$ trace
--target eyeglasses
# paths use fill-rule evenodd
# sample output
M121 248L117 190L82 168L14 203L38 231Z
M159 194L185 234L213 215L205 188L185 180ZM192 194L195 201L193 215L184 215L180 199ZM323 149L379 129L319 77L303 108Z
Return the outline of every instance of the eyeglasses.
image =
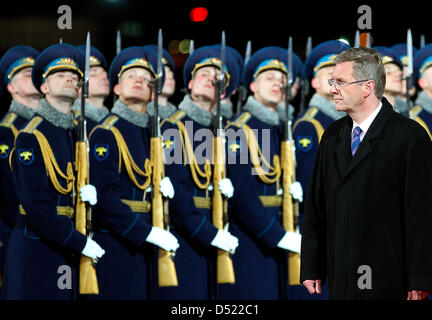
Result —
M328 79L328 83L330 87L335 86L338 90L344 86L352 84L364 82L372 80L370 79L362 80L352 81L350 82L338 81L334 79Z

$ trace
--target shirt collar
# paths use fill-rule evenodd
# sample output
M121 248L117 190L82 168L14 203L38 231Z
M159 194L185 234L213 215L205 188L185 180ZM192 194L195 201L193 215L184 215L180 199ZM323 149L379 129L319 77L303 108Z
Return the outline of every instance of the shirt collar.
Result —
M373 121L374 120L381 109L382 105L382 104L381 100L377 108L360 124L356 123L353 119L353 125L351 133L352 133L355 127L359 126L361 129L362 130L361 137L363 137L366 133Z

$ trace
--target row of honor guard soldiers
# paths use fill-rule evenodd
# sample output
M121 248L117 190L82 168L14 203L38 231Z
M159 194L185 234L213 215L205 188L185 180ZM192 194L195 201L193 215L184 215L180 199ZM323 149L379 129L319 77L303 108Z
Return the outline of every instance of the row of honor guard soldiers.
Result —
M159 185L169 217L169 230L153 226L151 214L153 193L150 137L152 129L151 117L155 115L153 84L157 77L157 46L130 47L121 51L109 65L100 50L91 47L89 96L86 100L86 115L89 144L90 182L76 191L75 155L74 144L77 139L76 120L80 113L79 84L83 77L84 61L83 47L61 44L51 46L40 53L31 47L20 46L7 50L0 62L1 91L11 93L12 103L0 126L1 199L0 216L2 295L5 299L77 299L79 258L82 254L95 261L100 294L80 296L88 299L328 299L328 288L319 296L310 296L302 285L288 285L288 252L300 252L301 235L284 229L281 213L281 196L285 191L300 203L307 188L321 134L332 122L346 115L335 110L328 83L331 77L334 56L350 47L341 41L327 41L314 48L304 64L294 53L292 96L296 94L300 77L305 76L314 90L308 108L298 116L293 126L297 180L286 190L282 189L280 148L284 135L282 121L286 119L284 89L287 83L287 49L267 47L254 52L246 65L235 49L227 47L225 64L221 70L221 47L217 45L199 48L188 57L183 70L183 79L188 92L177 108L167 100L175 91L174 61L167 51L163 51L164 68L161 79L165 84L158 100L161 131L163 135L164 176ZM432 117L432 86L428 80L432 58L432 44L417 52L415 60L416 77L422 90L410 114L427 129ZM237 133L226 137L226 174L214 185L213 168L213 116L220 98L225 130ZM93 236L88 238L74 229L74 204L77 191L82 199L92 205ZM158 247L172 253L178 279L178 286L158 286ZM235 283L218 283L217 259L221 252L230 253ZM226 201L226 228L217 228L212 220L212 197L218 191ZM239 115L233 116L231 96L240 83L251 92ZM378 48L386 65L397 66L399 80L403 66L396 49ZM103 104L112 89L117 98L110 112ZM222 72L226 80L219 98L214 84ZM399 84L401 94L391 87L388 92L401 100L403 85ZM401 102L399 112L409 111ZM288 105L291 117L295 107ZM61 278L64 271L70 278Z

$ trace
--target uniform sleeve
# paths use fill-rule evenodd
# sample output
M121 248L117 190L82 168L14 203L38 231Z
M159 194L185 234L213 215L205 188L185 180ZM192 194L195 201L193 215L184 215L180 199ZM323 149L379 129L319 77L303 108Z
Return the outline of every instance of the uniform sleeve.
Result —
M408 290L432 290L432 256L430 253L432 249L432 239L431 235L432 225L432 217L431 213L432 201L429 195L432 189L432 143L426 132L419 126L419 131L412 135L408 149L406 153L407 160L406 164L405 191L405 232L406 240L405 244Z
M313 124L309 122L305 121L299 121L293 132L293 138L295 142L295 152L297 165L296 170L296 180L301 183L304 192L306 193L312 173L314 164L318 150L319 143L317 133L315 128Z
M279 221L264 207L259 198L260 194L259 189L258 177L253 174L253 167L250 159L249 152L244 132L242 129L237 141L231 140L227 140L227 175L231 180L234 187L234 194L230 202L232 210L229 212L235 215L234 219L250 232L254 236L257 241L262 243L270 248L274 248L284 235L285 231Z
M114 136L110 131L103 129L96 129L90 137L90 152L89 157L90 161L90 180L97 190L98 200L95 212L97 219L103 223L104 227L133 243L137 246L141 246L144 242L151 230L152 226L145 221L142 214L133 212L128 205L121 201L119 189L119 181L120 177L119 170L119 153L116 141Z
M181 138L177 128L167 124L163 128L164 149L165 161L165 175L169 177L174 187L175 191L174 198L170 200L170 215L173 226L181 232L183 236L189 239L201 247L208 247L216 235L217 229L212 223L208 216L208 209L202 209L196 208L193 198L196 188L190 170L189 164L184 165L184 162ZM171 143L166 143L169 139Z
M9 166L9 156L14 146L14 136L11 129L3 127L0 127L0 216L7 224L9 228L13 228L15 224L18 206L18 202L15 190L14 181L12 177L12 173Z
M322 172L324 165L324 159L325 139L326 133L324 133L318 149L317 157L314 165L310 182L307 191L304 208L304 216L301 246L301 282L307 280L326 279L326 217L325 212L326 204L324 194L324 186L322 182Z
M25 133L21 133L18 137L16 143L15 166L16 170L17 184L21 193L20 196L21 203L26 213L27 220L30 224L32 229L43 239L58 246L68 249L75 253L81 253L86 243L86 237L75 229L74 224L72 219L66 216L57 214L57 194L50 185L50 181L46 170L38 142L34 135Z

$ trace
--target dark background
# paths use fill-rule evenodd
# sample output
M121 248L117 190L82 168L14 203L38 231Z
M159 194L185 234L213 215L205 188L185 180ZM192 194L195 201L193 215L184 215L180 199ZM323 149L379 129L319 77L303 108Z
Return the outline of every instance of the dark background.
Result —
M390 46L405 41L408 27L412 30L414 47L420 48L420 36L425 34L426 44L432 41L431 15L423 3L408 2L387 4L374 2L322 1L318 3L307 1L272 1L268 0L240 1L231 0L209 1L197 0L175 1L90 0L84 1L8 1L6 6L0 12L0 55L15 45L29 45L41 51L54 43L58 43L60 38L66 43L77 45L84 44L87 31L91 33L92 44L103 52L110 63L116 54L116 31L120 30L122 37L122 48L135 45L156 44L158 28L162 28L165 49L173 40L194 39L195 49L205 45L220 43L221 31L225 31L227 45L232 46L244 55L248 39L252 41L252 53L263 47L272 45L286 47L289 35L293 37L294 52L304 61L307 37L312 36L313 47L326 40L344 37L353 45L357 24L361 14L357 12L360 5L365 4L372 8L372 29L367 31L371 32L373 40L372 46L379 45ZM182 67L189 54L173 54L176 64L176 73L177 87L175 96L171 100L177 105L185 94L181 90L184 86L182 74ZM59 29L57 23L62 14L57 13L59 6L65 4L72 8L72 29ZM207 19L203 22L191 22L189 16L190 9L200 6L206 7L208 11ZM0 99L2 113L6 111L9 105L10 97L6 92ZM105 102L110 108L113 100L110 96Z

